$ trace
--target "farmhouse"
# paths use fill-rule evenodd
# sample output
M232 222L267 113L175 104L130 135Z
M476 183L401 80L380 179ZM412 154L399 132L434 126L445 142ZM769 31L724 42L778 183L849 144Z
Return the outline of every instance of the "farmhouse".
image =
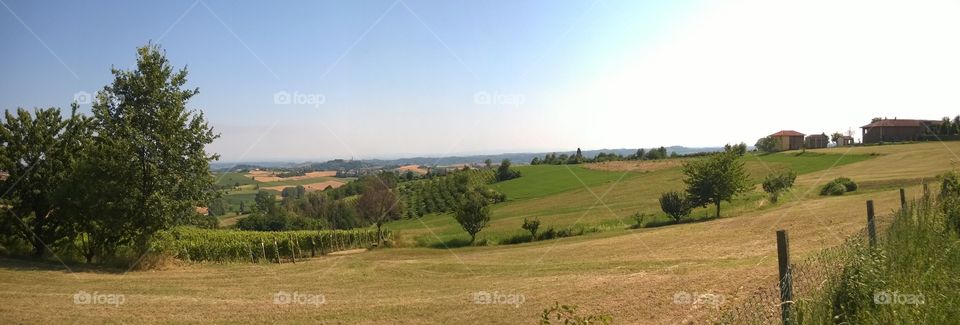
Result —
M825 134L813 134L806 137L805 142L805 147L810 149L823 148L827 148L829 141L829 137Z
M796 131L790 130L783 130L770 135L776 142L775 149L776 151L795 150L800 149L804 142L804 134Z
M851 136L842 136L839 140L838 146L850 146L854 144L854 138Z
M870 143L912 141L918 140L925 134L931 133L931 130L940 125L942 121L932 120L900 119L875 119L869 124L862 126L862 142L866 144Z

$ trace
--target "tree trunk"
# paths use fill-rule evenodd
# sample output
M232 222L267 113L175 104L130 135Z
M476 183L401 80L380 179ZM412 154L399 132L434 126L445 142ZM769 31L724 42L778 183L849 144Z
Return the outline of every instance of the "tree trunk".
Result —
M720 218L720 200L717 200L715 204L716 206L716 218Z
M31 240L33 247L33 254L35 258L41 258L44 253L44 244L40 236L43 232L43 223L45 220L47 215L42 214L41 212L35 210L34 213L36 219L34 220L33 225L33 239Z

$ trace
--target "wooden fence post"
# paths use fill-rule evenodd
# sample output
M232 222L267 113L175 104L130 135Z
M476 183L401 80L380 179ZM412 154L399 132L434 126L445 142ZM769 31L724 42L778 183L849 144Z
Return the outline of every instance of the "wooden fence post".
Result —
M265 251L265 245L263 241L261 241L261 247L262 257L264 260L268 260Z
M876 240L876 232L875 217L873 200L867 200L866 205L867 203L867 229L869 238L869 242L871 247L875 246Z
M790 263L788 236L786 230L779 230L776 232L777 240L778 264L780 279L779 283L780 289L781 313L783 324L793 324L792 313L792 305L793 301L792 292L792 275Z
M904 188L900 188L899 190L901 206L901 209L905 209L906 207L906 201L905 192Z

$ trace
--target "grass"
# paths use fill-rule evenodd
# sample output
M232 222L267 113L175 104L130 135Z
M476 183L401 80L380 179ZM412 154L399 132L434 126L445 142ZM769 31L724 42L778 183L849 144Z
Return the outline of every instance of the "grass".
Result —
M636 175L636 173L613 172L588 169L578 165L538 165L534 166L521 166L514 168L521 173L522 177L494 184L491 186L506 195L508 200L519 200L542 197L579 188L614 182L622 178L628 178Z
M292 264L187 264L146 272L72 266L73 274L60 264L0 258L0 323L93 323L276 322L277 318L289 323L533 323L542 310L556 303L580 305L582 314L612 314L615 323L704 323L716 313L712 306L675 304L672 297L679 292L719 294L730 304L750 295L755 287L774 285L777 276L775 229L789 230L792 255L796 261L838 244L864 226L864 200L875 199L877 213L885 215L899 206L897 190L886 185L831 198L805 194L806 190L843 175L861 183L892 184L912 179L929 178L949 169L960 142L809 150L834 160L848 149L850 153L875 157L826 169L814 169L797 177L797 188L775 205L763 204L763 194L756 192L722 208L725 218L653 228L629 230L622 226L581 236L519 244L460 248L449 250L420 247L381 249L356 254L320 257ZM531 196L495 206L492 224L479 237L520 235L522 216L540 216L544 227L584 223L602 226L620 220L632 225L629 215L637 211L658 211L656 197L662 190L679 188L680 170L668 169L626 176L621 182L595 183L541 196ZM436 233L442 238L465 236L449 216L435 215L418 220L407 220L387 225L410 239ZM71 295L80 291L124 294L127 301L121 306L75 305ZM272 296L280 291L325 295L324 305L274 305ZM475 304L472 297L479 291L525 295L521 305ZM917 197L918 186L908 187L908 197ZM748 163L748 168L766 169L757 161ZM595 195L603 197L608 207L597 205Z
M896 213L892 223L884 234L879 236L875 248L860 240L845 246L842 266L814 299L800 299L801 303L796 306L798 317L804 323L829 323L836 322L866 324L943 324L953 322L960 316L960 283L955 277L960 271L960 240L941 208L945 204L955 210L958 202L937 202L933 200L915 201L909 209Z
M540 217L542 229L553 227L557 229L579 225L607 230L630 227L634 222L630 217L637 212L652 214L645 222L655 225L668 223L669 219L660 209L658 198L662 192L683 189L681 169L677 167L644 172L616 172L587 169L580 166L535 165L518 168L523 176L513 180L495 184L494 187L507 193L508 202L493 207L490 225L479 234L478 239L491 243L506 241L524 232L520 227L524 217ZM773 169L790 167L809 175L830 168L864 161L876 156L868 155L817 154L809 151L801 156L785 153L760 156L749 155L744 157L746 168L757 182ZM468 237L449 214L431 214L416 220L404 220L387 225L392 229L404 230L403 235L422 245L434 247L444 247L437 243L461 241ZM764 195L758 188L721 206L722 217L765 209ZM694 209L691 219L701 219L714 213L711 207ZM797 189L796 193L783 195L780 201L787 202L804 195L806 189ZM577 178L584 180L582 185Z
M217 185L224 186L233 186L237 184L244 185L251 185L259 183L249 177L245 176L245 173L235 172L221 172L219 173L215 173L214 176L217 181Z

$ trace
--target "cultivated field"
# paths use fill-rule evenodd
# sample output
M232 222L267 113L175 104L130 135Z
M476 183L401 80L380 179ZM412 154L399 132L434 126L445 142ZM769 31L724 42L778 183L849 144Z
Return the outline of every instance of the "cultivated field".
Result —
M611 225L602 233L522 244L447 249L420 247L379 249L361 253L320 257L293 264L199 264L171 265L164 270L128 272L80 268L69 271L59 264L0 259L0 321L7 323L34 322L65 323L215 322L372 323L489 323L502 324L535 323L542 309L557 303L581 305L581 313L609 313L617 324L704 322L715 312L712 305L676 304L672 298L679 292L721 294L727 305L747 296L757 287L771 285L776 279L775 229L789 230L794 259L837 244L864 225L864 200L874 199L880 214L887 214L899 205L896 187L909 183L908 196L917 197L918 182L950 169L960 150L960 142L810 150L800 156L795 153L745 157L755 180L771 170L788 166L801 172L797 187L772 206L758 191L723 207L724 219L628 231L629 215L638 211L657 212L656 197L661 191L681 188L678 166L649 172L608 172L572 166L535 166L522 168L523 177L497 185L511 200L494 208L494 221L479 236L493 241L522 231L518 225L523 216L539 216L546 226L587 222ZM414 238L441 238L438 243L466 235L456 229L449 216L437 215L387 225L413 244ZM846 176L864 184L859 191L836 197L819 197L815 188L837 176ZM125 295L121 305L75 304L73 295L79 291ZM274 294L281 292L323 296L323 304L275 304ZM476 304L473 296L479 292L524 296L520 304Z

